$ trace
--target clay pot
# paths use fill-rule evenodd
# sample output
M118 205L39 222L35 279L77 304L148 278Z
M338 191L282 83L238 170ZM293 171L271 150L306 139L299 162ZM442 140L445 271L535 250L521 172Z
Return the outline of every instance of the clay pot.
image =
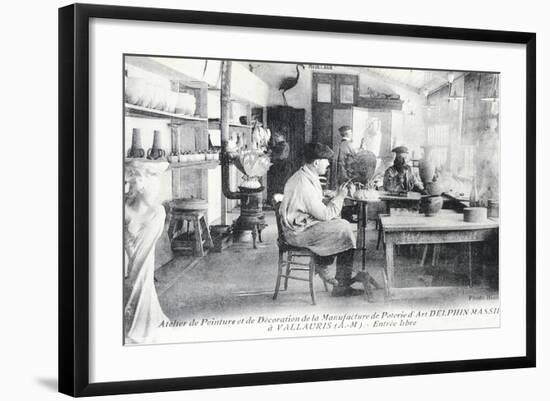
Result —
M464 214L464 221L469 222L484 222L487 218L487 209L483 207L467 207L469 208L464 208L463 212Z
M499 201L495 199L489 199L488 202L488 209L487 213L488 217L498 218L499 216Z
M147 158L150 159L154 160L161 159L166 157L166 151L162 148L161 133L160 131L155 130L154 133L154 139L152 148L150 148L147 152Z
M133 128L132 135L132 143L131 147L128 151L127 156L129 158L141 158L145 157L145 152L142 146L141 135L141 131L137 128Z
M436 215L441 209L443 205L443 197L436 195L429 195L427 196L423 196L420 201L420 212L424 214L429 217Z
M432 146L423 146L424 150L424 154L423 158L419 162L419 174L421 179L424 184L426 184L433 181L433 178L435 174L435 165L432 159Z
M443 191L441 186L437 181L433 181L431 182L427 182L425 185L426 192L430 195L441 195L441 194Z
M179 161L179 156L176 154L172 154L167 157L169 162L172 163L178 163Z

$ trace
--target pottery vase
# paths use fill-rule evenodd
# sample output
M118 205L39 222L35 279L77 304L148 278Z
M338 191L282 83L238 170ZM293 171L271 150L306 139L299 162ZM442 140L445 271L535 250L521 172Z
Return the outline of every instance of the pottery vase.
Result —
M428 182L425 184L425 188L426 192L430 195L441 195L443 191L441 185L436 181L431 181L433 182Z
M132 144L130 149L128 150L127 155L128 158L141 158L145 157L145 152L142 146L141 136L141 132L138 128L134 128L132 132Z
M443 205L443 197L436 195L429 195L421 197L420 206L420 212L429 217L436 215L441 209Z
M425 185L430 182L432 182L435 174L435 165L433 161L432 154L432 146L423 146L424 150L424 154L423 158L419 162L419 174L422 181Z
M154 133L154 138L152 148L148 149L147 154L147 158L153 160L164 159L166 156L166 151L162 148L161 133L160 131L155 130Z

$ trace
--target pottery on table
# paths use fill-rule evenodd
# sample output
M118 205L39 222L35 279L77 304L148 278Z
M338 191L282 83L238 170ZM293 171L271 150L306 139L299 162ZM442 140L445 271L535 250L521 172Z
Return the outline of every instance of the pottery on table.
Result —
M495 199L489 199L488 202L488 209L487 213L488 217L497 218L499 217L499 201Z
M441 195L443 191L441 185L436 181L430 181L432 182L427 182L425 185L425 189L428 194L431 195Z
M464 221L469 222L482 222L486 220L487 218L487 209L484 207L467 207L469 208L464 208L463 212L464 214Z
M422 213L426 216L430 217L436 215L441 209L443 205L443 198L438 195L429 195L425 196L422 196L420 202L420 213Z
M362 188L364 189L357 189L354 194L354 198L358 200L363 200L374 201L378 199L379 199L379 195L378 191L372 189L368 189Z

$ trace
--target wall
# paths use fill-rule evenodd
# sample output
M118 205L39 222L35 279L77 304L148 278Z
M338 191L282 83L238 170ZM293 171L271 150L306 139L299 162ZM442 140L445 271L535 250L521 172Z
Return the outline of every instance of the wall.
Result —
M285 95L288 105L295 108L305 109L305 141L310 143L312 135L311 93L312 87L312 71L306 64L305 68L299 68L300 76L297 85L293 88L287 91ZM269 86L269 94L267 102L268 106L284 105L284 101L280 91L278 89L284 78L296 76L296 64L292 64L282 63L278 64L272 63L265 63L254 69L254 73L260 77Z
M487 102L480 99L491 95L493 74L468 73L454 81L451 95L461 96L464 100L449 100L449 87L445 86L429 96L429 102L434 106L428 110L427 118L428 134L427 143L441 147L434 149L434 160L439 167L446 171L443 177L446 181L445 186L454 186L455 190L468 194L472 187L472 177L476 177L478 194L482 198L497 198L500 186L499 177L500 162L498 130L498 102ZM451 174L456 178L452 183L448 181ZM489 128L492 119L495 123L493 127Z
M359 73L359 95L364 94L367 87L373 87L386 93L398 93L404 102L403 120L402 124L403 128L402 140L415 152L420 152L420 147L423 143L425 132L425 112L424 108L425 100L424 96L396 83L386 82L380 78L368 73ZM337 73L357 75L357 69L341 67L334 67L330 70L312 69L306 63L306 69L300 69L300 77L297 85L293 88L286 92L286 98L289 105L293 107L305 109L305 120L306 142L310 142L312 135L311 95L312 87L312 73ZM261 79L267 83L270 89L268 100L268 105L283 105L284 101L278 88L280 83L286 77L296 76L295 64L282 64L269 63L258 66L254 71Z
M400 94L400 99L404 102L402 112L392 111L392 117L394 124L392 124L392 146L406 145L410 150L411 158L415 159L420 157L422 153L421 146L425 143L426 121L426 110L425 106L426 102L425 97L417 92L403 85L384 79L373 73L366 73L359 74L360 96L366 94L368 88L384 93ZM383 111L374 111L370 114L374 117L389 118L388 116L380 115ZM400 118L396 115L401 114Z

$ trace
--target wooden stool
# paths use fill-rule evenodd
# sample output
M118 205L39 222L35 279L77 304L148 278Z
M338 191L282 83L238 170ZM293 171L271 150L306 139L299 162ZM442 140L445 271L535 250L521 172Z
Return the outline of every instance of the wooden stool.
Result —
M168 230L168 234L171 244L172 251L175 253L191 253L195 256L205 256L204 247L212 249L214 245L210 233L206 218L206 211L202 210L188 210L175 208L170 211L171 217ZM193 236L190 232L191 223L193 227Z

